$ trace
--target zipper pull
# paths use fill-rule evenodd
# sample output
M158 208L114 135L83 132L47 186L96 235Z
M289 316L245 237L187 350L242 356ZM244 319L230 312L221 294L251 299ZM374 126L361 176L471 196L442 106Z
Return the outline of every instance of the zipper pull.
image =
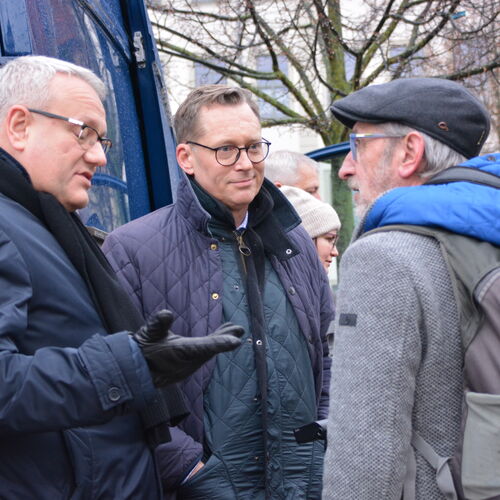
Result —
M243 232L235 231L234 234L235 234L238 245L239 252L243 255L247 257L251 255L251 251L249 247L244 243L243 238Z

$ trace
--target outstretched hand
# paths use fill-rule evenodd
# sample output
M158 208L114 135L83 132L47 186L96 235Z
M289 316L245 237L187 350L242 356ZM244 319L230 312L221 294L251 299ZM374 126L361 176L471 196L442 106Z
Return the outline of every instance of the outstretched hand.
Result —
M225 323L207 337L186 337L173 334L170 330L173 320L173 313L165 309L158 312L143 326L131 336L139 345L151 371L155 386L162 386L177 382L189 376L216 354L232 350L240 346L244 331L243 327L229 323Z

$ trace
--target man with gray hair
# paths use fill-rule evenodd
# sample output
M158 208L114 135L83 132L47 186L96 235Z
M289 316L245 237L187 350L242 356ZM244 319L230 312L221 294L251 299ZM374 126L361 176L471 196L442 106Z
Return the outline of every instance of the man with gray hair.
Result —
M281 150L270 153L266 161L265 172L265 176L270 180L278 187L285 185L292 186L302 189L318 199L321 199L319 189L319 164L315 161L303 154L291 151L284 150Z
M178 497L193 499L318 499L321 494L323 443L317 442L298 445L293 430L327 415L329 360L325 335L332 316L332 299L327 279L311 239L302 227L298 216L282 193L264 175L264 165L270 145L262 136L258 107L247 89L209 84L193 90L177 110L174 122L177 140L177 160L182 171L175 203L119 228L110 234L104 244L104 250L135 303L148 315L166 306L178 316L172 327L175 333L203 338L215 327L228 319L246 327L242 346L229 355L223 355L194 374L181 385L192 407L191 415L172 431L173 442L160 445L157 451L165 486L177 490ZM170 480L175 469L177 481Z
M113 271L74 211L88 204L88 193L96 168L106 164L106 153L112 142L106 137L105 86L89 69L44 56L26 56L12 60L0 69L0 374L0 486L2 498L162 499L152 448L168 439L168 409L177 414L180 408L167 408L159 388L177 382L192 373L214 354L238 347L242 330L232 326L207 339L184 339L169 332L173 313L163 310L150 317L147 325L116 281Z
M323 499L328 500L416 499L427 500L456 499L453 482L446 462L438 457L451 457L459 444L463 406L463 359L459 312L459 295L455 295L456 283L438 239L418 232L419 227L440 228L447 234L463 235L480 253L487 243L499 245L500 196L497 188L466 181L434 184L432 176L460 163L469 169L500 175L499 155L477 157L489 133L490 121L487 111L477 98L460 84L442 78L396 79L386 84L369 86L335 102L332 107L333 115L352 131L350 135L351 150L338 173L353 191L361 221L341 262L333 349L330 410L328 424L328 447L325 460Z

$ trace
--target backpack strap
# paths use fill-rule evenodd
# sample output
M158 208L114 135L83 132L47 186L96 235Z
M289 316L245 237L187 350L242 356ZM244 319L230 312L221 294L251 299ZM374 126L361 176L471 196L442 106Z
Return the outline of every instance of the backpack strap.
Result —
M493 187L499 189L500 187L500 177L492 173L475 168L456 166L450 167L439 172L424 183L427 185L442 184L452 182L459 182L464 181Z
M440 491L444 496L446 500L458 500L458 496L454 484L450 467L450 457L442 457L436 453L434 449L415 431L413 431L407 464L407 470L404 483L402 500L416 500L416 493L415 489L416 479L416 463L415 454L413 449L417 450L422 457L429 463L436 473L436 479L437 485Z
M413 446L426 460L436 471L436 479L438 487L447 500L458 500L458 498L452 476L449 463L450 459L449 457L441 457L415 430L413 433L411 442Z

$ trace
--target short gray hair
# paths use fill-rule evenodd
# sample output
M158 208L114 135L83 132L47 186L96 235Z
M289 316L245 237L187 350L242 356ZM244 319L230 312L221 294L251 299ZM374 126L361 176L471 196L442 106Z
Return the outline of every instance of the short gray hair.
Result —
M96 92L102 101L106 98L106 88L102 80L90 70L66 61L44 56L36 56L31 55L15 58L0 69L0 119L4 118L9 108L17 104L35 108L44 106L50 99L50 83L57 74L63 74L79 78L90 85Z
M395 122L388 122L380 125L383 132L392 135L406 135L411 132L416 132L423 137L425 145L424 167L418 173L421 178L428 178L449 167L457 165L466 161L466 157L451 148L443 143L429 136L423 132L416 130L408 126Z
M243 88L224 85L203 85L191 91L175 113L173 125L176 136L177 142L181 143L198 138L201 134L201 125L198 120L199 115L201 108L213 105L236 106L242 104L247 104L260 122L260 115L258 105L255 101L251 92Z
M303 154L291 151L283 150L271 152L265 162L265 176L273 182L279 182L285 185L294 185L298 181L299 173L299 165L305 164L311 166L319 174L319 164L315 161Z

